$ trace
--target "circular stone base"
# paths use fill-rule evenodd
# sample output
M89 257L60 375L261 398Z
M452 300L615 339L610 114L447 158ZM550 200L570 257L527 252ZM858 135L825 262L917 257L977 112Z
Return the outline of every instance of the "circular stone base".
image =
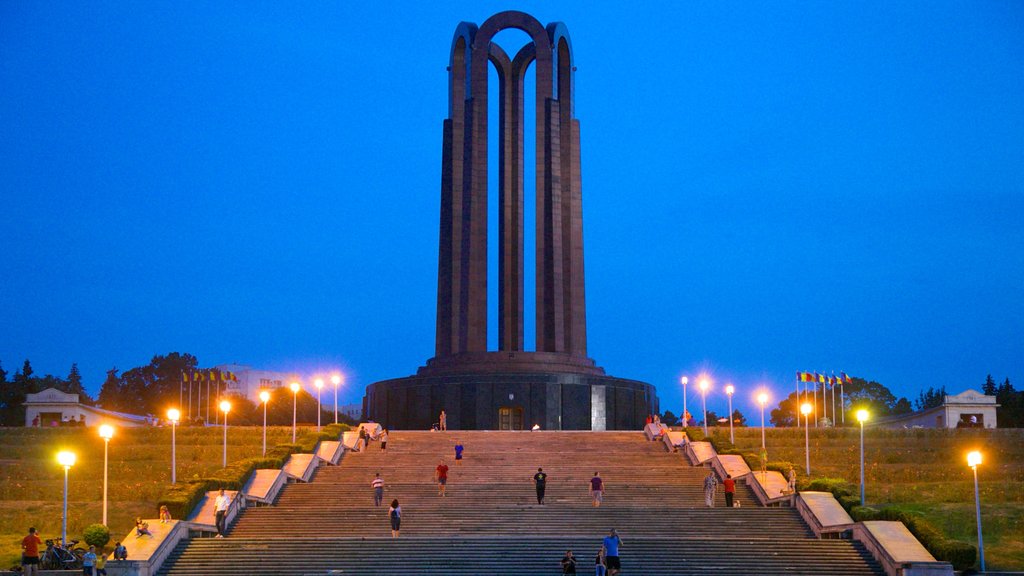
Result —
M448 430L473 430L530 429L537 424L544 430L640 430L643 426L647 415L659 412L659 403L654 387L647 383L602 375L560 372L531 372L451 373L413 376L377 382L368 386L364 400L364 417L394 429L428 429L438 422L441 410L446 411Z

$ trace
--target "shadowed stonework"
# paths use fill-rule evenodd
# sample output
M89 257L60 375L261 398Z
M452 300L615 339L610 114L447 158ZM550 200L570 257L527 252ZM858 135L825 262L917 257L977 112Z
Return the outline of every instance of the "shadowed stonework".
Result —
M646 415L659 410L654 388L646 383L609 377L587 355L579 131L579 122L573 117L574 69L571 41L564 23L544 25L523 12L507 11L492 16L480 26L464 22L456 28L449 63L449 117L444 121L436 342L435 356L413 376L374 383L367 388L363 414L392 428L427 428L444 408L451 429L522 429L537 424L546 429L607 429L640 428ZM498 169L499 253L498 351L487 350L488 142L488 67L494 65L499 81ZM524 351L524 135L536 137L536 351ZM524 79L530 63L536 72L536 123L530 130L524 126ZM500 31L511 28L523 30L531 39L513 58L491 40Z

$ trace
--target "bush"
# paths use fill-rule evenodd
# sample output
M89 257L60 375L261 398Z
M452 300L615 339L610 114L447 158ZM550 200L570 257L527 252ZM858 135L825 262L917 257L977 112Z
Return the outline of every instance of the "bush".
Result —
M853 508L860 506L860 497L851 495L844 495L837 498L838 501L843 508L849 513Z
M942 543L937 551L932 553L937 559L949 562L952 564L955 570L965 570L975 564L977 556L977 548L972 544L960 541L947 539Z
M110 531L105 525L97 523L86 527L83 533L83 539L88 545L95 546L97 549L102 550L110 540Z
M858 505L851 508L849 512L852 518L856 522L878 520L879 510L871 507Z

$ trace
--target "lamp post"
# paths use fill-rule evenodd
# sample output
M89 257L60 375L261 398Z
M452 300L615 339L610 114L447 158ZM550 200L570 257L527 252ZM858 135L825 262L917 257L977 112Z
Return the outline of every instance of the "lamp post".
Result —
M733 393L735 392L734 385L728 384L726 387L726 393L728 397L728 407L730 430L730 443L734 445L733 419L732 400Z
M338 422L338 388L342 381L341 375L336 374L332 376L331 380L334 387L334 423L337 424Z
M812 410L812 405L808 403L804 403L801 407L801 411L805 418L805 446L806 468L806 475L810 476L809 442L809 416Z
M982 530L978 481L978 472L977 468L982 462L982 454L977 451L973 451L967 454L967 461L974 473L974 480L976 507L977 528L979 555L981 572L986 572L984 553L984 548L982 536Z
M864 424L869 417L868 410L861 409L856 412L856 417L860 425L860 492L861 506L865 506L865 474L864 451Z
M302 386L297 382L293 382L290 384L290 388L293 392L293 419L292 442L294 444L296 440L296 426L297 404L297 395Z
M66 451L62 451L57 454L57 459L59 464L64 467L64 492L63 505L62 528L62 545L66 543L67 523L68 491L68 481L69 469L76 463L76 455L72 452Z
M707 416L706 407L706 393L709 387L709 383L707 378L702 378L699 384L699 387L701 391L702 401L703 422L704 426L704 433L706 437L708 434Z
M107 526L108 497L108 453L109 441L112 437L114 432L113 426L104 424L99 427L99 436L104 439L104 468L103 491L103 502L102 525Z
M321 427L321 391L324 385L324 381L318 377L314 383L317 390L317 431L319 434Z
M172 484L176 484L176 426L180 418L180 410L172 408L168 410L167 415L172 424L172 452L171 475L171 480Z
M263 456L267 455L266 454L266 440L267 418L267 408L268 402L270 398L270 394L268 390L264 390L260 392L259 397L264 406L263 431Z
M227 439L228 419L227 421L228 414L231 408L231 402L225 400L220 403L219 407L224 414L223 432L223 462L222 467L227 467Z
M765 434L765 425L764 410L769 397L763 392L759 394L757 399L760 406L761 416L761 425L762 447L762 451L766 451Z
M687 391L688 377L684 376L681 379L681 383L683 387L683 427L689 426L686 420L688 411L687 410Z

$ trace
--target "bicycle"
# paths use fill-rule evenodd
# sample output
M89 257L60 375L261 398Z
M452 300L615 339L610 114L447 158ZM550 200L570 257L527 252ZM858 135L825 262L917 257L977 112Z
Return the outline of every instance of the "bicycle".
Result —
M83 561L83 557L86 552L84 548L74 546L80 541L76 540L70 540L65 547L57 543L52 538L45 541L46 545L46 549L42 555L40 561L41 568L48 570L74 570L82 568Z

